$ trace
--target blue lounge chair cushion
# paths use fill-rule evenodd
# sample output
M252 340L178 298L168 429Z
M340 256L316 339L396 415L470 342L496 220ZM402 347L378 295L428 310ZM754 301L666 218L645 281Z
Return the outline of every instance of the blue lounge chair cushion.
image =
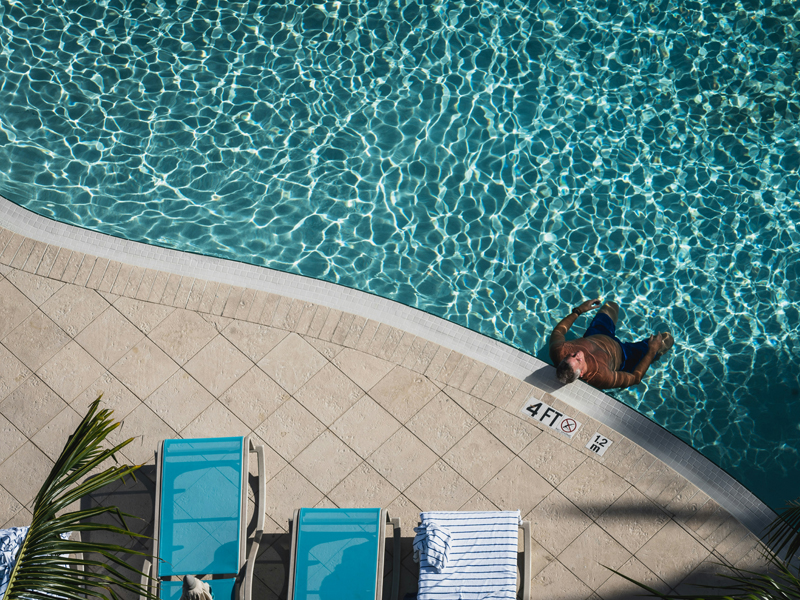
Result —
M296 560L293 600L374 600L376 593L377 570L381 527L381 509L303 509L299 510Z
M243 438L225 438L184 440L166 440L164 444L160 521L159 556L163 561L158 568L158 575L237 574L240 566L240 551L242 486Z

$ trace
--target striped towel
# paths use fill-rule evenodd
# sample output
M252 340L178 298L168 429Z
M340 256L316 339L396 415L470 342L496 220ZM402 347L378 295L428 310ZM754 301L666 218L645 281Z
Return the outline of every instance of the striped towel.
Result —
M8 529L0 530L0 598L3 597L7 588L11 573L16 562L16 556L27 534L28 527L16 527Z
M13 528L0 530L0 598L3 598L7 589L11 573L17 561L17 555L29 531L29 527L11 527ZM70 538L71 532L60 534L61 539L65 540ZM60 597L52 594L46 593L46 595L58 598Z
M442 573L448 565L451 535L449 530L439 526L435 521L429 521L414 529L416 534L413 542L414 560L419 563L433 568L436 573Z
M442 573L420 561L420 571L418 600L467 600L502 599L516 600L518 529L521 520L519 511L503 512L426 512L421 514L422 528L433 522L441 529L447 529L450 533L450 548L446 570Z

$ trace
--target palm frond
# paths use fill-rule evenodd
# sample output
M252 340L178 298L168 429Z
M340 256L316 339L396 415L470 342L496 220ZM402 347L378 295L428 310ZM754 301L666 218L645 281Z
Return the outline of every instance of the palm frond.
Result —
M767 531L767 544L772 548L775 555L781 555L786 557L787 563L797 558L800 551L800 499L797 500L788 502L786 507L771 524Z
M640 587L650 595L668 600L800 600L800 520L800 499L786 503L787 507L771 524L767 529L765 541L760 543L760 550L768 566L766 573L737 568L729 564L719 564L725 571L717 573L721 585L714 586L700 585L696 587L717 590L721 588L731 593L725 594L702 594L680 595L664 594L613 569L609 570Z
M121 424L112 420L112 411L99 408L99 397L70 437L35 499L31 526L17 554L17 560L10 576L4 600L51 600L55 597L66 600L103 599L119 600L118 589L155 599L144 586L131 580L121 569L144 575L121 558L121 554L147 556L141 552L113 544L62 539L61 535L71 532L105 532L137 538L148 537L132 532L127 525L124 517L133 517L114 507L97 507L78 511L64 512L73 503L113 482L130 477L135 479L134 473L140 466L116 465L95 474L100 465L110 459L117 463L116 455L132 438L110 448L104 446L105 439ZM90 520L107 513L120 519L122 527Z
M613 569L608 569L645 590L649 596L658 597L665 600L800 600L800 579L781 560L770 562L771 569L767 572L760 572L737 568L729 564L719 563L720 571L716 574L720 579L718 585L695 585L699 589L698 593L681 595L663 593ZM724 590L729 593L703 593L703 590Z

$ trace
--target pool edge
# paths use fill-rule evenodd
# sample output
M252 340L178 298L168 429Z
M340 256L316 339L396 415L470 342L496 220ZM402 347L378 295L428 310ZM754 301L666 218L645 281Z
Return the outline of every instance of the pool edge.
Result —
M331 283L243 263L193 254L129 241L54 221L36 214L0 196L0 226L36 241L140 267L203 279L304 300L374 320L406 331L486 364L551 394L562 401L621 434L651 453L714 500L755 535L761 538L776 514L730 475L683 441L626 405L581 382L562 388L554 378L552 366L498 341L417 309L374 295Z

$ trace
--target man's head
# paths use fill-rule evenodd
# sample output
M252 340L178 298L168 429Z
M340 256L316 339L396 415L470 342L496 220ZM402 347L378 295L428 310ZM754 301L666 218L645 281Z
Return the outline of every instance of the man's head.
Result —
M557 367L556 374L558 380L565 385L573 382L579 378L581 374L585 371L586 365L583 352L579 351L569 355L562 360Z

